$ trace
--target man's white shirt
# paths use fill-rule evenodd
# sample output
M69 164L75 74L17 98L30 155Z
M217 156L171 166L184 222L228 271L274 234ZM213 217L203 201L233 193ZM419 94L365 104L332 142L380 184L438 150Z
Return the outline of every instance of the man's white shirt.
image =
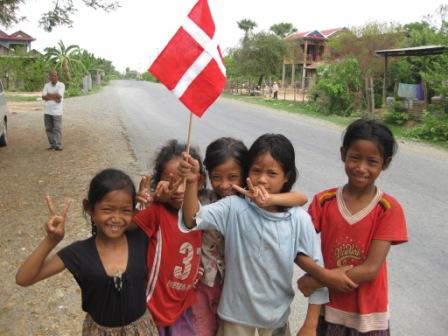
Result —
M62 115L63 113L63 99L65 88L65 84L59 81L54 85L50 82L46 83L44 87L42 95L44 96L48 94L52 94L57 93L61 96L61 101L58 103L53 100L51 100L45 101L44 108L44 114L53 115Z

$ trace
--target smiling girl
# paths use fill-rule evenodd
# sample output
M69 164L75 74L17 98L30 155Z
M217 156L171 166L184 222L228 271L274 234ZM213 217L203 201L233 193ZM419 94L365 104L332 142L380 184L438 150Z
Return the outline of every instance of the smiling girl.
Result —
M84 321L82 335L100 335L107 336L130 335L158 335L154 322L146 307L145 295L147 270L146 265L146 253L148 240L141 230L126 231L131 222L136 202L136 192L132 180L124 173L115 169L106 169L96 175L91 181L87 199L83 201L84 210L91 220L93 236L85 240L72 243L52 256L47 256L64 237L67 212L70 204L66 202L60 214L56 209L51 198L47 197L50 218L45 227L47 234L41 243L25 261L17 272L16 283L22 286L28 286L61 272L66 268L71 272L81 289L82 299L82 309L87 313Z

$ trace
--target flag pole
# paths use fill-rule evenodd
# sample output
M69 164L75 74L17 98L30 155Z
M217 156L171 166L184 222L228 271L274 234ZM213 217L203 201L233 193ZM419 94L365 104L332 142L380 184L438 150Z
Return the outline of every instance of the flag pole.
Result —
M188 155L190 151L191 137L192 124L193 114L194 113L190 112L189 120L188 133L187 138L186 151L187 155ZM184 191L186 188L186 184L187 182L186 178L184 178L183 183Z
M191 140L191 136L192 124L193 114L194 113L190 112L189 121L188 131L187 140L186 151L188 155L190 151Z

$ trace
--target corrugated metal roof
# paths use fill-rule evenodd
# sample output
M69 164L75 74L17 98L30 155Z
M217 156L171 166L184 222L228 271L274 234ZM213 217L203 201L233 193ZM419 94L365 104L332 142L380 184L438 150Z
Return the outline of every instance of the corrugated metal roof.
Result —
M406 56L416 56L431 55L435 55L444 53L448 52L448 46L438 45L426 45L428 46L423 46L403 48L392 49L380 50L376 50L375 53L382 56L389 56L393 57Z
M335 33L344 28L333 28L331 29L319 30L315 30L302 32L298 32L291 34L290 35L286 37L286 39L291 40L308 38L309 39L315 39L322 40L327 39Z

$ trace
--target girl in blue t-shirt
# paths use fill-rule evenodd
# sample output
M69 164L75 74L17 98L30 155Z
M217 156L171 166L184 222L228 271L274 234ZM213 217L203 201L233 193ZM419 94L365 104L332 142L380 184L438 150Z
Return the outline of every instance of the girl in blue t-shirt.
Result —
M82 309L87 313L84 321L82 335L102 335L106 336L125 335L158 335L153 319L147 310L145 297L147 269L146 267L147 237L141 230L125 231L131 222L134 211L136 191L133 183L129 176L117 169L106 169L97 174L91 181L87 198L83 202L84 211L90 218L92 226L92 237L85 240L75 242L59 251L56 255L48 256L65 235L65 223L70 202L66 201L62 211L58 213L50 196L46 197L51 219L45 224L46 234L45 238L20 267L16 275L16 283L22 286L29 286L63 271L66 267L71 272L81 289L82 297Z
M205 230L202 237L201 258L201 263L204 270L203 276L196 286L197 302L192 306L197 336L213 336L217 333L219 322L217 311L222 291L225 271L224 252L224 238L217 230ZM267 193L260 188L254 188L249 180L249 190L242 189L245 185L245 167L248 150L242 141L228 137L221 137L209 144L206 149L204 163L212 189L208 193L208 199L200 198L201 204L209 204L227 196L248 194L254 197L256 192L261 199ZM304 205L307 201L306 195L296 192L291 192L273 195L269 195L273 204L282 205ZM285 324L275 331L280 335L284 335L289 326Z
M291 284L293 273L293 264L306 265L305 270L310 269L322 282L337 286L344 286L351 281L344 272L324 270L321 266L317 275L315 262L321 263L320 244L309 216L303 209L296 207L288 208L273 204L270 194L289 192L296 180L295 154L293 146L287 138L279 134L265 134L257 139L249 150L247 158L248 182L253 185L250 192L243 191L247 197L230 196L210 205L199 208L197 193L198 183L197 174L199 163L186 154L179 166L180 173L187 179L182 213L184 223L187 228L197 228L202 230L215 229L223 235L225 240L225 257L226 269L223 291L218 311L221 320L218 335L245 335L254 334L257 330L259 335L271 335L275 329L284 325L289 316L290 306L294 293ZM312 335L315 330L321 304L328 302L328 294L325 289L311 295L306 321L300 332L303 335Z

